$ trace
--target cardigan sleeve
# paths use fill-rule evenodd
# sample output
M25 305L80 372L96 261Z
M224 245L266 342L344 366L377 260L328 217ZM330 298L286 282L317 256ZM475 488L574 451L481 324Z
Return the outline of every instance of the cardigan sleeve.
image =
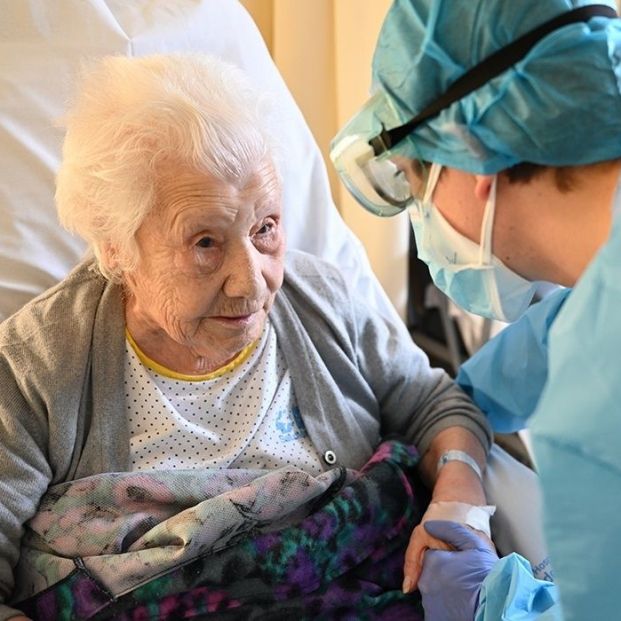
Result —
M425 452L434 437L448 427L459 426L468 429L478 438L485 450L489 450L492 438L491 429L485 416L444 370L431 367L426 354L415 344L403 322L390 322L353 293L337 268L314 257L297 252L288 254L285 282L271 314L279 330L279 340L294 378L300 378L295 393L300 397L306 393L309 382L308 362L314 355L313 374L317 378L323 371L336 405L316 426L316 437L323 436L326 444L338 445L341 454L361 454L363 444L374 446L382 438L397 436L416 445L420 452ZM322 408L327 397L315 387L308 399L314 411ZM363 436L367 440L349 450L346 444L356 444ZM290 304L290 311L282 310ZM292 345L299 341L299 348Z
M10 597L14 589L14 568L18 561L25 523L36 513L40 500L51 483L60 482L71 476L71 466L84 446L84 436L79 433L85 422L80 420L84 400L84 386L87 381L92 337L92 324L101 293L102 281L89 270L89 263L77 267L65 281L41 295L0 325L0 485L0 621L15 615L15 611L3 605Z
M0 552L0 602L5 603L14 588L13 569L18 560L24 523L35 514L40 499L45 492L52 477L52 472L47 460L47 428L44 409L34 410L21 392L11 367L11 361L4 347L0 360L0 436ZM7 619L15 614L14 610L0 604L0 620Z
M379 316L359 300L352 299L355 321L355 346L359 368L371 386L380 406L383 435L401 435L414 443L421 453L425 452L434 437L444 429L454 426L466 428L477 437L486 451L491 447L492 433L486 417L465 393L443 369L432 368L426 355L413 341L405 326L392 323Z

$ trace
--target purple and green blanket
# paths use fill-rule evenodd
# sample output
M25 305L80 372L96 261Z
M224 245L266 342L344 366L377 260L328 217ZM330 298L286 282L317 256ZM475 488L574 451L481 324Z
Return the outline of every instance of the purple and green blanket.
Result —
M420 521L425 505L425 494L413 472L418 459L415 449L397 442L385 442L360 472L337 468L314 477L294 468L273 471L225 470L107 473L50 487L36 516L29 522L16 575L17 590L12 603L35 621L87 620L160 621L189 619L230 620L423 620L419 594L402 595L401 588L404 553L413 527Z

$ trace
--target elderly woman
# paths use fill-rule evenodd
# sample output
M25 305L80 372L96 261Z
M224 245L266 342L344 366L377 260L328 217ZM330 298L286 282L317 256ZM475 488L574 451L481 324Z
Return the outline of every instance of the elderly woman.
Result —
M391 435L416 446L422 457L417 468L432 490L432 515L441 515L440 501L485 505L480 476L491 437L485 420L442 370L433 370L402 328L389 324L352 296L336 268L300 252L285 253L279 177L262 102L233 67L202 56L157 56L138 59L106 58L90 71L69 116L56 200L62 223L88 240L93 255L56 286L0 325L1 506L0 513L0 618L61 618L184 618L225 609L235 618L249 618L261 607L276 614L332 618L335 609L376 611L378 619L406 613L416 619L418 599L401 591L404 550L421 515L410 485L415 453L407 445L381 441ZM430 537L419 527L409 543L408 562L417 562ZM274 570L276 541L281 573Z

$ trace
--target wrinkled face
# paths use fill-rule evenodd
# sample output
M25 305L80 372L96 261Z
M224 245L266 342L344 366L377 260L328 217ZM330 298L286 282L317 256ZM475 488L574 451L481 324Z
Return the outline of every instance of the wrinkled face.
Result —
M271 163L264 163L241 189L197 172L181 171L163 181L156 208L139 228L136 238L140 253L138 268L126 277L126 286L129 293L126 312L148 327L146 339L174 347L188 348L194 355L224 363L259 337L277 291L282 284L285 243L281 223L281 199L279 182Z

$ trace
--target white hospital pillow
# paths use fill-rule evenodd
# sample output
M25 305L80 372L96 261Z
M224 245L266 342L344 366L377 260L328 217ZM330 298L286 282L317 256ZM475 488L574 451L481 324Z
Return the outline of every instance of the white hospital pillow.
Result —
M372 273L361 245L344 223L332 202L325 166L308 126L275 66L252 19L236 0L159 0L143 1L111 0L86 0L22 1L0 0L0 194L0 320L21 307L24 303L62 278L82 257L85 245L58 226L53 198L55 174L59 165L62 131L53 124L64 112L76 72L84 60L110 54L142 55L175 51L199 51L217 55L243 68L257 86L272 93L279 107L279 138L287 152L281 167L284 180L284 215L289 247L305 250L337 263L361 294L393 318L397 315Z

